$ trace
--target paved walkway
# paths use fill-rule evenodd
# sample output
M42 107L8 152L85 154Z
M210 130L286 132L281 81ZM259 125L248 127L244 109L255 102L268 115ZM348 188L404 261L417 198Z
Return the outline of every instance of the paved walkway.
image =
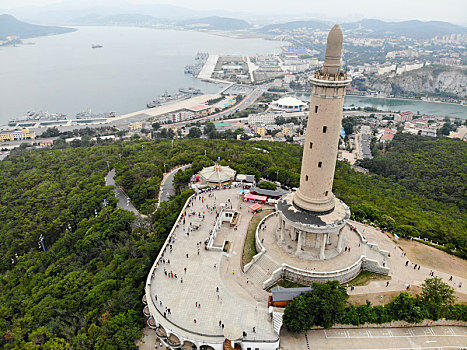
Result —
M246 274L241 271L241 258L248 225L253 215L248 211L248 203L243 203L236 188L227 190L216 190L210 194L204 194L204 200L198 195L187 208L185 215L177 224L170 247L166 248L151 283L151 298L161 314L166 313L167 321L178 326L178 332L187 332L192 336L193 332L222 337L222 329L219 325L219 320L223 325L238 324L247 334L246 339L275 339L272 324L267 311L267 301L268 293L252 280L255 278L251 268ZM413 269L412 263L405 267L406 257L402 257L402 252L390 238L375 228L352 222L359 229L369 242L377 243L381 249L390 251L391 257L386 260L391 270L392 279L386 288L386 281L375 281L366 286L356 287L350 294L380 293L405 290L407 284L413 285L421 282L428 277L429 270L424 267ZM216 221L216 210L220 211L222 205L230 206L242 213L236 229L225 223L221 228L222 241L230 241L231 245L227 253L205 250L204 245ZM335 270L339 259L346 263L359 256L363 249L351 235L347 235L343 244L351 247L351 254L342 253L340 257L322 262L305 261L306 267L319 268L323 271ZM267 229L261 232L261 236L270 249L275 240L275 225L272 218L270 223L266 223ZM273 270L279 263L272 258L266 259L262 258L256 262L264 271L268 269ZM304 343L282 342L282 349L305 349ZM200 229L190 230L190 222L202 216ZM337 348L366 348L366 343L361 347L357 341L351 343L351 347L336 345ZM450 276L436 270L434 274L447 281ZM467 281L455 275L453 279L456 286L460 281L464 285ZM288 255L278 246L275 253ZM343 333L345 338L349 341L350 333ZM322 348L332 348L333 344L328 345ZM296 344L294 348L284 344ZM459 290L464 292L465 285Z
M261 339L272 340L277 338L273 331L272 324L268 315L266 293L259 303L247 290L242 289L240 274L240 262L244 238L247 226L252 214L248 212L247 205L243 204L238 194L238 188L212 191L212 196L206 194L203 202L198 195L187 209L187 215L177 225L172 242L172 252L168 246L163 256L165 264L161 261L152 280L151 289L151 297L159 311L166 314L167 319L178 326L193 332L222 336L223 332L219 325L219 321L225 325L235 324L240 326L247 334L246 339ZM233 229L225 235L232 243L228 254L217 251L208 251L204 249L204 241L208 239L216 220L216 210L220 211L222 203L231 204L241 212L238 230ZM199 229L190 231L190 220L199 215L204 216ZM207 207L215 207L212 212ZM170 313L166 312L166 307L170 309ZM171 274L176 275L172 279Z
M392 279L386 288L386 280L374 281L365 286L356 286L353 292L348 289L349 295L358 294L362 294L391 291L404 291L408 285L421 285L425 279L430 277L430 271L434 271L434 276L440 277L447 283L453 287L455 291L465 294L467 293L467 280L462 277L454 275L452 281L449 281L451 275L447 273L422 266L418 270L418 264L415 270L415 264L410 262L410 259L406 256L402 256L403 251L385 234L378 229L373 227L356 222L351 223L358 228L364 237L370 241L378 243L380 248L389 251L391 256L387 261ZM458 284L461 283L462 287L460 289ZM408 266L404 265L409 261Z

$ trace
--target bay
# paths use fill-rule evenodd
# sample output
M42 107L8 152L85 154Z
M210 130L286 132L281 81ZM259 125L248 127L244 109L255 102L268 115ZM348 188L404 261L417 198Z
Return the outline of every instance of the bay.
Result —
M277 53L284 43L259 39L237 39L205 33L130 27L78 27L78 31L66 34L24 40L33 44L14 47L0 47L0 125L6 124L9 119L20 117L28 111L47 111L51 113L66 113L72 116L79 112L90 109L94 113L111 112L122 114L144 109L147 102L167 91L174 92L179 88L192 86L208 93L220 91L220 85L203 82L183 73L185 65L193 63L197 52L205 52L222 55L232 54L239 55ZM357 96L346 96L345 106L374 107L386 111L411 111L430 115L467 118L467 106L411 100L373 98ZM92 49L91 44L101 44L104 48ZM303 100L310 100L308 94Z
M207 93L217 92L221 89L219 85L203 82L183 73L185 65L193 63L197 52L208 52L212 54L230 54L237 55L277 53L284 43L259 39L238 39L198 32L180 31L130 27L78 27L78 31L61 35L43 37L24 40L34 45L22 45L15 47L0 47L0 125L7 123L10 118L20 117L28 111L47 111L51 113L66 113L73 116L77 113L89 109L94 113L115 111L118 115L144 109L147 102L167 91L173 92L182 87L196 87ZM91 49L92 44L102 44L103 48Z
M446 117L451 117L467 119L467 106L455 104L433 102L413 100L379 98L356 96L345 96L345 106L349 107L353 105L357 107L374 107L382 111L401 112L405 112L410 111L414 113L419 113L427 115Z

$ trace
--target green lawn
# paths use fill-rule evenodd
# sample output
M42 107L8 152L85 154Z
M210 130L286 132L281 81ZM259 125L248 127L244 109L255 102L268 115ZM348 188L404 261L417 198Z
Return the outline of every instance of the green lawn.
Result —
M361 271L359 275L352 280L348 282L347 283L352 286L360 286L367 285L371 282L375 280L389 280L392 278L389 276L383 275L367 271Z
M256 229L259 223L262 219L273 211L272 209L268 209L260 212L254 215L250 221L248 227L243 252L242 263L242 267L249 263L252 259L254 255L258 253L256 249L255 242L255 235Z

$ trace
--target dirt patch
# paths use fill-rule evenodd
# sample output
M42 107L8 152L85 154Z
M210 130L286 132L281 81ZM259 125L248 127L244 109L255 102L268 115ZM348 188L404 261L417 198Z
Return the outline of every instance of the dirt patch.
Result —
M366 300L370 301L372 305L376 306L377 305L382 305L387 304L393 300L397 296L402 292L400 291L389 291L391 292L377 293L362 294L356 295L351 295L348 300L349 303L356 306L365 304ZM408 292L414 296L417 294L421 293L421 288L417 286L412 286Z
M346 283L347 284L351 286L361 286L368 285L370 282L380 280L389 280L392 278L389 276L383 275L363 270L362 270L357 277L356 277L352 280Z
M400 291L389 291L391 292L379 293L371 293L367 294L351 295L348 300L349 303L356 306L365 304L368 299L373 306L387 304L393 300L397 296L402 292ZM467 304L467 295L459 292L455 292L454 294L457 299L456 299L455 303L463 304ZM407 292L414 296L421 293L422 291L421 287L417 286L411 286L410 290ZM383 297L381 300L381 295Z
M433 247L414 241L400 238L398 244L402 250L406 252L408 258L413 262L423 266L465 278L467 278L467 261L439 250Z

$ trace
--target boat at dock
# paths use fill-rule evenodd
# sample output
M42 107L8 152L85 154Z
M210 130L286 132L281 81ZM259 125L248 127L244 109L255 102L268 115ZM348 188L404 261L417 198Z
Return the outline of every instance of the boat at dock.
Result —
M191 97L191 94L183 93L169 94L166 90L165 93L162 95L156 98L150 102L146 104L147 108L154 108L161 105L172 102L177 101L183 100L188 98Z
M202 94L202 91L200 89L192 88L194 87L189 87L187 88L180 88L179 91L180 93L194 95L198 95Z

